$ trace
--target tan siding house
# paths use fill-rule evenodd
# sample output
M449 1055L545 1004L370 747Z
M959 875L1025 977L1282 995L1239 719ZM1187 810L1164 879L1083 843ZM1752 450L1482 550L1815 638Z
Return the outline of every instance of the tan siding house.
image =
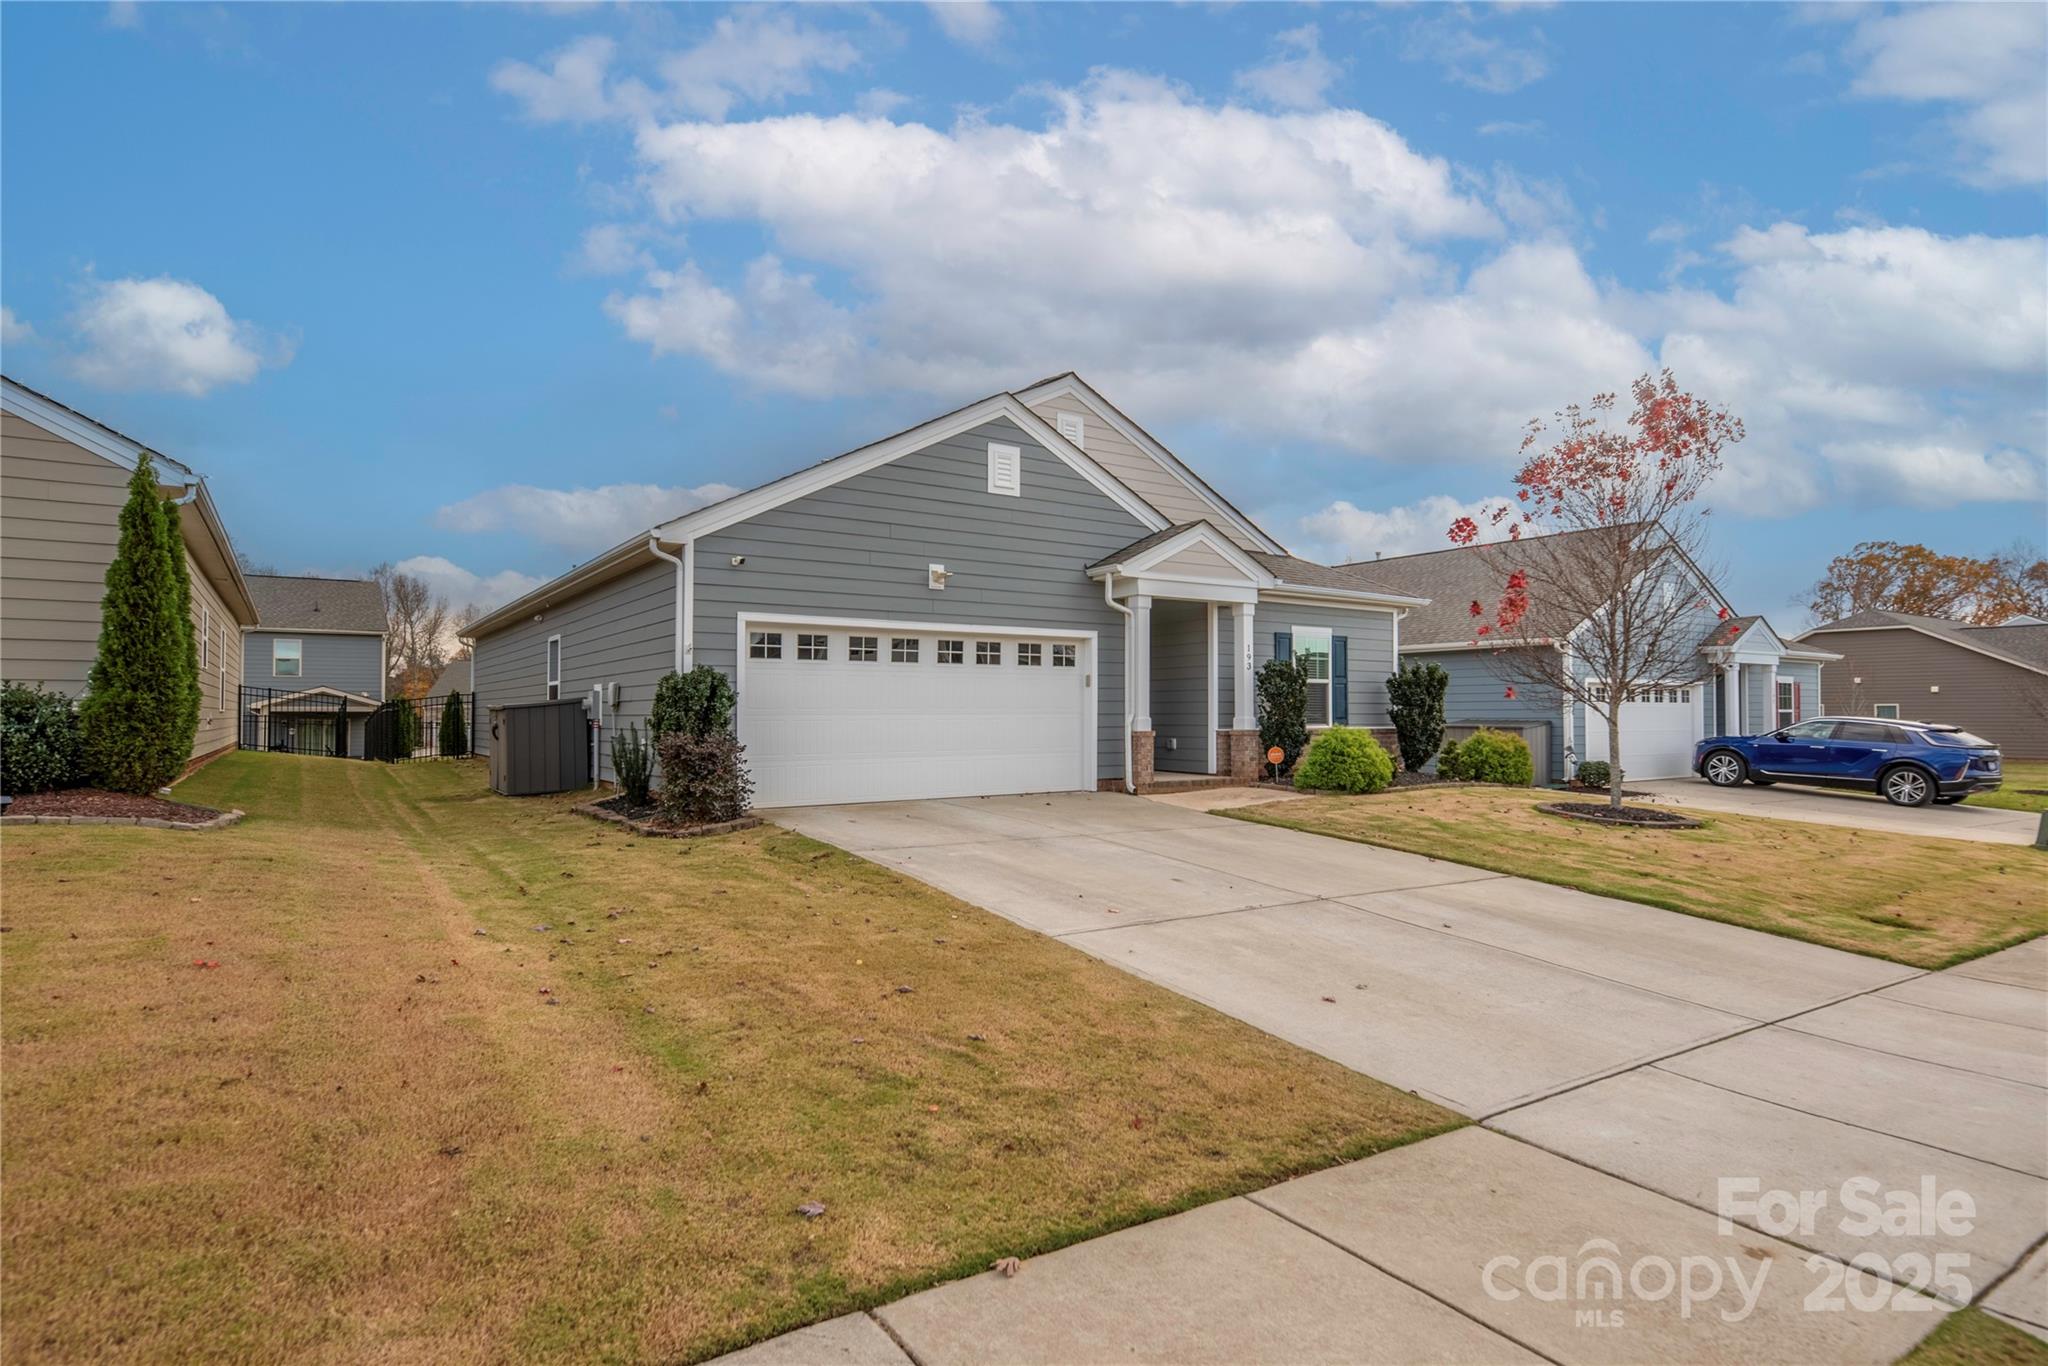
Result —
M1896 613L1868 612L1808 632L1801 640L1839 653L1844 657L1822 672L1823 706L1829 714L1881 716L1955 725L1986 738L2014 758L2048 758L2048 626L1981 627Z
M143 446L12 380L0 380L0 674L11 680L40 683L76 696L83 692L97 651L105 573L118 543L118 517L134 462ZM189 499L181 510L200 667L201 715L192 755L199 758L234 745L237 695L242 673L240 629L255 622L255 611L229 541L201 477L182 464L151 450L165 497Z

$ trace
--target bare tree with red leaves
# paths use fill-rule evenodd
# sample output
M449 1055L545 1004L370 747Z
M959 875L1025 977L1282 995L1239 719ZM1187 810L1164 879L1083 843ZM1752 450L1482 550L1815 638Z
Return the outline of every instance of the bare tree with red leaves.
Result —
M1680 389L1670 371L1641 377L1632 386L1633 409L1622 416L1611 392L1530 423L1522 444L1516 499L1488 508L1484 517L1509 538L1477 546L1477 552L1503 585L1496 604L1470 603L1475 643L1493 646L1493 664L1513 698L1517 681L1582 705L1607 728L1611 806L1620 807L1623 775L1620 704L1649 687L1700 686L1709 670L1701 652L1703 611L1709 604L1704 555L1706 510L1694 504L1721 467L1720 451L1744 437L1742 421ZM1478 521L1462 516L1448 530L1453 543L1473 546L1481 533ZM1524 528L1542 528L1552 534L1523 538Z

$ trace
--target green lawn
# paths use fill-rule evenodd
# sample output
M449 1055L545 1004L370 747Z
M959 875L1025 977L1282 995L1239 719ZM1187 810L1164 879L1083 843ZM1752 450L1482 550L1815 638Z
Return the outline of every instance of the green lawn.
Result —
M1998 791L1971 795L1963 804L2033 812L2048 811L2048 760L2008 760L2003 763L2003 783Z
M1347 838L1662 907L1928 968L1940 968L2048 932L2048 853L2023 847L1915 837L1705 812L1703 830L1654 832L1601 827L1539 813L1534 807L1557 796L1502 787L1444 786L1397 789L1369 797L1304 798L1222 812L1235 818Z
M2048 1343L1977 1309L1968 1309L1952 1314L1911 1353L1902 1359L1898 1366L2048 1366Z
M0 1354L9 1359L693 1359L920 1287L1455 1126L1457 1117L881 868L774 827L698 842L643 839L569 813L570 799L497 799L476 762L403 765L237 753L180 786L184 800L248 810L244 824L210 835L115 827L9 829L0 845L6 933L0 935L0 1164Z

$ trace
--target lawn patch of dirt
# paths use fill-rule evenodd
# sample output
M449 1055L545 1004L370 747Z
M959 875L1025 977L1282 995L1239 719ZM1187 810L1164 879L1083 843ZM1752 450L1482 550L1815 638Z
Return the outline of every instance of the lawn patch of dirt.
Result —
M1233 818L1345 838L1786 935L1925 968L1941 968L2048 932L2048 853L2022 846L1992 845L1711 812L1700 829L1615 828L1553 817L1538 808L1554 797L1526 789L1449 784L1359 797L1318 797L1220 812Z
M0 1359L697 1360L781 1331L1457 1126L1458 1117L871 863L772 826L702 841L649 840L572 814L586 794L516 799L491 796L477 764L379 765L239 752L194 775L180 793L250 814L208 840L132 840L117 828L20 826L0 842L9 920L0 985L0 1250Z
M18 796L4 810L10 816L84 816L118 818L147 818L194 824L209 822L223 813L211 808L149 796L87 788L76 788Z

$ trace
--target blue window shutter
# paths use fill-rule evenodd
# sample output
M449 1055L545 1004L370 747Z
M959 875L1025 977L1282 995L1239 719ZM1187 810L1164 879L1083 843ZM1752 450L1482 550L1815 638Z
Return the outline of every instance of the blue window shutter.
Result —
M1349 725L1348 706L1348 651L1347 638L1340 635L1332 635L1331 680L1331 718L1334 725Z
M1274 648L1273 657L1277 660L1288 660L1292 659L1291 632L1283 632L1274 633Z

